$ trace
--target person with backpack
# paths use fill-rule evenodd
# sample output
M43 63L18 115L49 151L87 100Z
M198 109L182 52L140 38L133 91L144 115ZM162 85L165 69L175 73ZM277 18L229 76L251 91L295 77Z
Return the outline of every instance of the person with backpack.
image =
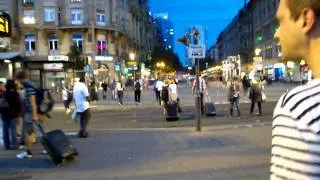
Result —
M228 97L230 104L230 117L234 116L233 115L233 111L235 105L239 116L241 115L239 106L240 92L240 87L239 82L237 77L233 77L233 78L230 84L229 89Z
M23 108L24 112L23 127L24 138L25 150L18 154L17 153L17 158L21 159L26 158L31 158L33 154L32 153L32 147L34 136L33 138L34 131L35 133L34 128L33 121L39 121L38 107L36 98L37 92L33 82L28 79L28 75L26 71L19 71L16 77L19 82L23 85L25 92L25 96L23 99Z
M139 80L137 79L134 84L134 89L135 101L136 105L140 104L140 100L141 96L142 87Z
M259 111L259 116L263 115L262 114L262 88L260 84L260 80L261 79L257 78L253 80L252 83L249 96L249 99L251 99L251 106L250 113L252 116L254 109L255 103L259 104L258 105Z
M22 110L21 107L21 103L20 99L19 94L17 91L15 81L13 80L8 80L5 86L6 90L3 94L3 98L7 103L7 107L2 107L1 110L2 114L3 132L3 136L4 148L7 150L14 149L18 149L17 133L17 129L18 117L19 117Z

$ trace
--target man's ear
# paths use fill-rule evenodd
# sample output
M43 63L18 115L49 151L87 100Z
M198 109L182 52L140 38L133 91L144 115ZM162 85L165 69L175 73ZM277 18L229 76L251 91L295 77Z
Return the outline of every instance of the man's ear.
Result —
M300 16L302 23L302 29L305 34L311 33L310 32L313 28L315 24L316 20L316 16L314 10L308 7L309 8L304 8L301 12L301 18Z

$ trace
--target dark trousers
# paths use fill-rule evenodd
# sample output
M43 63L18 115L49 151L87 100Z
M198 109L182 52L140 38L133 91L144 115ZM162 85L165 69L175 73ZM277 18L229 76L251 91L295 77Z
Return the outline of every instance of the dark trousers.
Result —
M64 105L65 109L69 109L70 104L70 100L64 100Z
M239 97L233 97L230 102L230 114L232 117L233 113L233 109L235 105L237 110L239 117L240 115L239 100Z
M161 95L160 97L161 92L157 90L155 91L156 95L156 96L157 103L158 101L161 106Z
M253 114L253 112L255 104L256 102L258 104L259 112L260 116L262 113L262 108L261 110L262 106L261 108L261 102L251 101L251 106L250 113Z
M141 94L141 90L135 90L135 102L141 103L140 102Z
M118 91L117 94L118 92L118 97L120 105L121 104L123 104L123 91Z
M16 147L18 145L17 138L17 119L15 118L13 119L2 117L3 127L3 140L5 149L10 149L10 146Z
M103 90L103 99L106 99L107 97L107 90Z
M83 112L79 113L80 117L80 130L83 132L87 132L86 129L87 131L87 126L89 121L91 117L91 114L90 109L88 109Z
M204 100L203 102L204 94L202 93L200 93L200 101L201 113L204 114Z

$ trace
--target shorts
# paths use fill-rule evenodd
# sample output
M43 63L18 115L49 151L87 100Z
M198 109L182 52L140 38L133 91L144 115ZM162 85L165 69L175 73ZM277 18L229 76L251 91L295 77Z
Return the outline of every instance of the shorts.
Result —
M33 133L34 133L34 128L32 113L26 113L24 116L23 131L24 133L29 135Z

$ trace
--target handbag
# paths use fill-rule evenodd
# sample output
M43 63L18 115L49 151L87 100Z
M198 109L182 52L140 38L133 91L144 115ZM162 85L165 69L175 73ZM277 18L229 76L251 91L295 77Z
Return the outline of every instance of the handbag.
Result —
M262 97L262 100L263 102L267 100L267 97L264 92L261 93Z

